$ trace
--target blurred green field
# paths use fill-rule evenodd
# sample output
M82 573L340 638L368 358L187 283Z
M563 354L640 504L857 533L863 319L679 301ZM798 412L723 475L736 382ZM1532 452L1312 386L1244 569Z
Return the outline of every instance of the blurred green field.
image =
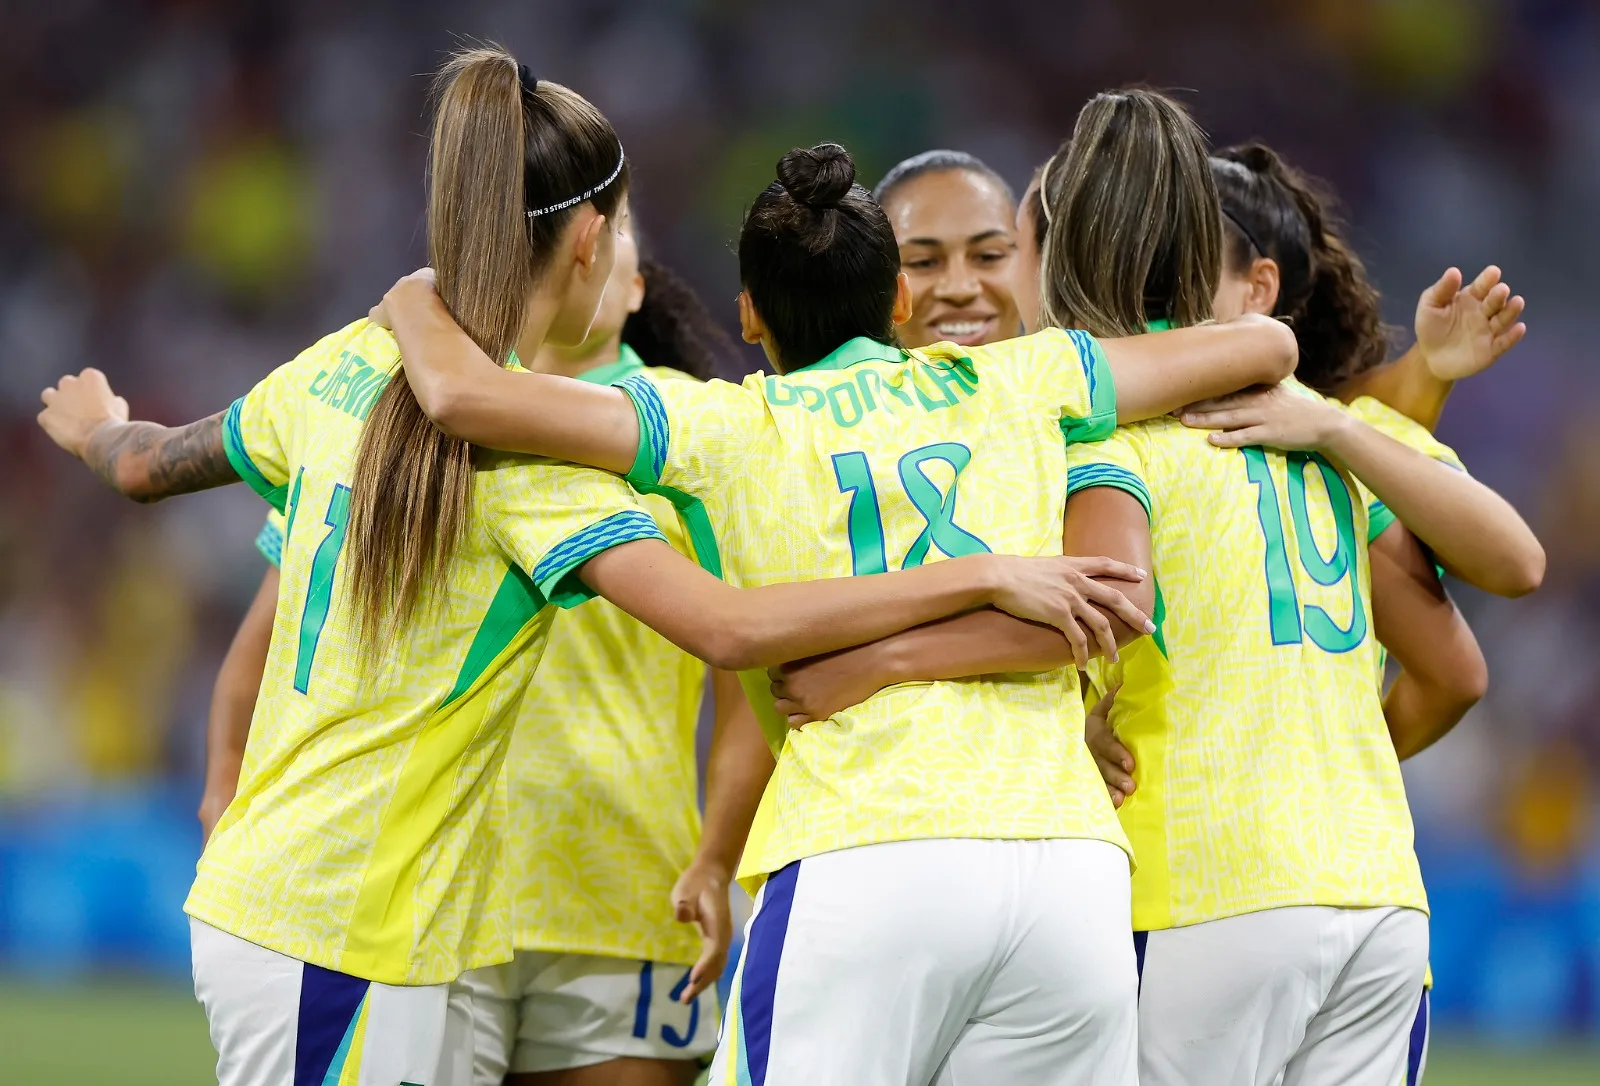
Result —
M0 983L0 1081L36 1086L203 1086L214 1081L214 1061L202 1015L189 992L181 987L122 984L63 987L31 987ZM1600 1048L1571 1049L1534 1053L1510 1053L1445 1041L1435 1045L1427 1078L1428 1086L1591 1086L1600 1083Z

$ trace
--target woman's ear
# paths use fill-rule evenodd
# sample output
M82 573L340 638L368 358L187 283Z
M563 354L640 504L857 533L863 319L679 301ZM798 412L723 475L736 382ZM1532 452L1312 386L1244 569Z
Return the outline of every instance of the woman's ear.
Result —
M746 291L741 291L737 297L742 338L745 342L753 344L763 343L768 333L765 324Z
M1272 258L1260 257L1253 262L1247 276L1249 288L1246 298L1246 311L1270 315L1274 312L1281 286L1280 268Z
M603 247L612 233L607 217L592 210L588 204L583 209L589 212L586 218L580 218L576 224L573 254L581 274L586 277L592 272L603 253Z
M914 301L912 290L907 273L903 271L897 274L896 287L896 295L892 313L892 321L894 325L899 326L909 321L913 313Z
M637 271L629 281L627 311L630 315L639 312L642 306L645 295L646 287L644 276Z

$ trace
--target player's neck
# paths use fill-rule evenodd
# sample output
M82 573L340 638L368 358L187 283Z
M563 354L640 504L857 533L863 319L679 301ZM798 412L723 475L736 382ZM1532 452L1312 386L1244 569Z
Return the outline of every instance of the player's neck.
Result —
M616 363L621 355L621 336L619 332L596 343L586 343L577 347L567 348L545 344L534 358L527 363L528 367L539 372L575 378L595 369Z

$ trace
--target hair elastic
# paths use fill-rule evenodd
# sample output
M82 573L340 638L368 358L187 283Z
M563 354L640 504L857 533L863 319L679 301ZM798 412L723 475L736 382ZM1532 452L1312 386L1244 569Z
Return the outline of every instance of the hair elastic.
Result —
M1038 190L1042 210L1047 226L1053 222L1047 190L1049 173L1057 156L1053 153L1041 169Z
M526 64L518 63L517 68L518 79L523 93L530 97L536 94L538 81Z
M625 153L619 142L619 158L616 166L609 176L591 188L577 195L544 208L529 210L525 213L530 219L564 210L587 201L605 189L617 179L625 163Z

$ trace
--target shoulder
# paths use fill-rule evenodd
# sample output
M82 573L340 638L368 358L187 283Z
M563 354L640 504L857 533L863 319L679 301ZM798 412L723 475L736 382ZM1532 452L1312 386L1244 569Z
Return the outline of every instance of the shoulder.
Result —
M1350 414L1391 438L1419 452L1457 467L1462 467L1461 461L1453 449L1439 440L1424 426L1390 406L1370 396L1361 396L1344 407Z
M692 375L671 367L659 366L646 366L643 371L650 379L659 383L672 382L687 382L693 384L703 384L700 380Z

